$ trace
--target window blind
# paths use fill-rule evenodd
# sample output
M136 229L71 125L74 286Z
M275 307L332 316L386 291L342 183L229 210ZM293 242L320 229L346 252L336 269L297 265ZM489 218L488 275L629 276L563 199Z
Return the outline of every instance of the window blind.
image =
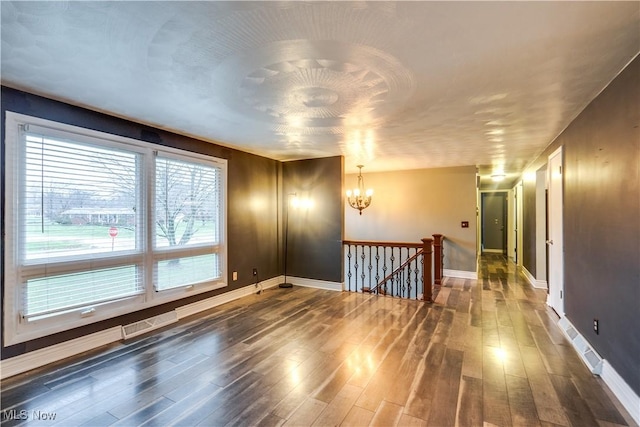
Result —
M35 273L35 277L30 277L23 281L22 316L28 319L144 293L144 285L136 265L99 268L81 262L112 254L136 249L137 214L138 154L27 132L24 136L24 192L20 223L22 264L27 263ZM58 261L62 256L66 262L76 262L78 271L62 274L49 272L49 265Z
M33 134L26 134L24 199L21 222L24 246L22 251L26 260L72 256L81 259L94 254L101 254L136 249L136 221L137 154L55 139Z
M154 264L154 283L157 292L221 278L220 259L216 253L220 236L220 226L221 172L219 168L185 160L158 156L156 160L156 172L155 223L156 229L155 248L160 251L169 251L174 256L163 254Z
M143 283L135 265L112 268L93 270L74 273L42 277L26 281L26 298L24 298L23 317L28 319L86 306L99 304L144 293Z

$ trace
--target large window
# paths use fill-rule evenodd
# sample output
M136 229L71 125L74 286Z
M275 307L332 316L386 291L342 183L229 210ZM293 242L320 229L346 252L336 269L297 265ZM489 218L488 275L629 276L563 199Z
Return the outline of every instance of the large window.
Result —
M224 263L225 256L224 233L226 162L221 160L7 112L6 141L6 173L5 344L12 344L224 286L226 282Z

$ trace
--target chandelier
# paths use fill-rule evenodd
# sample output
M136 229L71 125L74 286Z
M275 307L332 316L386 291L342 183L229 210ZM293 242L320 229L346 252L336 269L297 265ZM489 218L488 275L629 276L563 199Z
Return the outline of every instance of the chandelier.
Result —
M373 191L372 189L368 189L365 191L363 178L361 172L363 165L358 165L359 171L357 188L351 190L347 190L346 194L347 196L347 200L350 206L355 209L358 209L360 215L362 215L362 210L368 207L371 203Z

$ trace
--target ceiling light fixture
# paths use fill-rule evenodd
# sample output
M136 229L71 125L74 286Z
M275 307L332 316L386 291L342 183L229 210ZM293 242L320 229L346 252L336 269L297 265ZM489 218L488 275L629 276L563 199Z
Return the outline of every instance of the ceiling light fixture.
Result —
M363 165L358 165L359 171L358 179L357 188L351 190L347 190L346 194L349 205L353 208L358 210L360 215L362 214L362 210L368 207L371 203L373 191L372 189L365 190L363 178L361 172Z
M506 175L502 173L499 173L491 175L492 180L495 182L499 182L504 180L506 176Z

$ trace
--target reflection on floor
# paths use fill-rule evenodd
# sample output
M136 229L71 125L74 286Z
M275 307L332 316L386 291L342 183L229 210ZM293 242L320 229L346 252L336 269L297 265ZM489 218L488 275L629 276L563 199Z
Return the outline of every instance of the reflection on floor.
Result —
M341 293L307 288L273 289L216 308L206 314L145 337L110 348L94 356L9 379L2 384L2 425L43 424L36 416L43 414L56 418L45 425L157 425L364 425L501 426L556 425L595 426L628 425L632 420L613 403L601 380L590 374L555 324L555 315L545 305L545 292L531 288L500 255L487 255L481 260L481 281L446 278L433 304L353 293Z

